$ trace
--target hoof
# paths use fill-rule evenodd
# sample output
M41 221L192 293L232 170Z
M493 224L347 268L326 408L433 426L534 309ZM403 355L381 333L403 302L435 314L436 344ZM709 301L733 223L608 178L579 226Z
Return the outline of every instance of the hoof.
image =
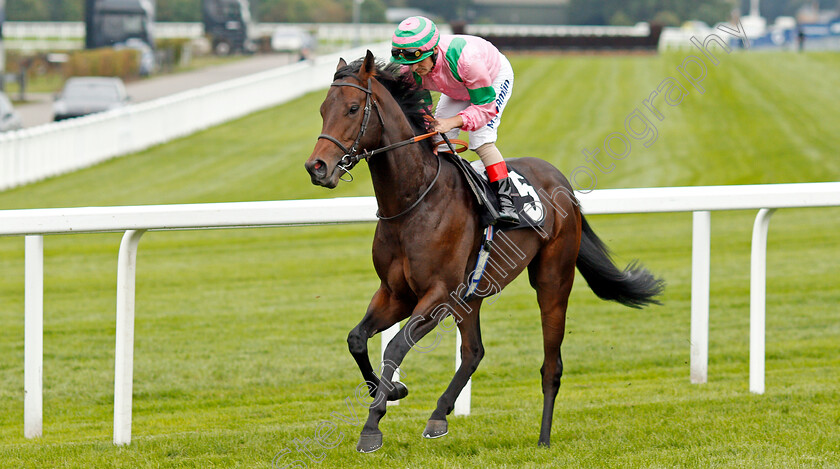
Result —
M432 439L437 438L444 436L448 433L448 422L445 420L429 420L425 429L423 432L423 437Z
M382 433L377 431L376 433L362 433L356 448L358 452L365 453L370 453L375 451L381 448L383 443L383 437Z
M394 382L393 384L394 388L389 391L388 401L396 401L404 398L408 395L408 390L406 386L400 382Z

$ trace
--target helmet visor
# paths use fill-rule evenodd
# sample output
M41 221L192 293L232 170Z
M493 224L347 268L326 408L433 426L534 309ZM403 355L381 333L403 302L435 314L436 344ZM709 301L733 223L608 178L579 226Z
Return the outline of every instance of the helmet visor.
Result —
M392 56L391 61L403 64L412 64L420 61L432 55L433 50L424 51L419 48L392 48L391 52Z

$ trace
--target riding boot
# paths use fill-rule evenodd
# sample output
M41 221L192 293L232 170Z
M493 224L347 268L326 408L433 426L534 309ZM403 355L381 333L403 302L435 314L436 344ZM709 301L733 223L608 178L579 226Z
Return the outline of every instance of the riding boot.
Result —
M518 225L520 221L511 197L511 181L509 176L491 183L491 187L495 190L498 196L499 204L499 217L496 222L508 223L506 224Z

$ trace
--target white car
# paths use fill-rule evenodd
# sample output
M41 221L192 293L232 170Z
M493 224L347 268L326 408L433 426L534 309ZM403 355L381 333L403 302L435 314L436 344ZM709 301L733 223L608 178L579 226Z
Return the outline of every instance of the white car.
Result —
M12 103L4 93L0 92L0 132L22 129L22 121L18 113L14 109Z
M114 77L71 77L66 82L63 89L56 99L53 106L55 121L66 119L122 107L128 104L130 99L127 94L122 79Z

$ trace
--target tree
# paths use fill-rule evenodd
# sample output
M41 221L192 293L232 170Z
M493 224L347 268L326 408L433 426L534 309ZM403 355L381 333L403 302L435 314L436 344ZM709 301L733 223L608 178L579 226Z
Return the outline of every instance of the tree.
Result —
M262 0L254 16L261 22L291 22L295 23L310 22L345 22L350 21L349 3L346 7L336 0Z
M406 3L409 7L421 9L439 16L446 21L465 20L467 11L472 4L472 0L408 0Z
M568 8L568 15L570 24L632 24L643 21L647 22L658 21L668 25L677 26L683 22L689 20L699 19L711 24L728 19L729 13L739 0L711 0L700 2L689 0L638 0L631 2L620 0L570 0ZM794 2L803 0L789 0Z
M632 26L634 23L630 17L625 13L620 10L613 14L609 21L609 24L615 26Z
M198 22L202 20L201 0L157 0L155 16L156 21L187 22Z
M680 26L681 22L679 17L676 13L667 10L663 10L656 13L653 18L652 22L665 26L673 27Z
M367 0L362 4L361 13L361 21L368 23L381 23L385 22L385 14L387 7L385 3L381 0Z
M48 10L48 21L84 21L84 0L78 0L71 1L63 0L46 0L46 7ZM18 0L13 0L7 3L14 3Z
M43 21L49 19L49 14L46 3L40 0L14 0L6 2L6 21Z

